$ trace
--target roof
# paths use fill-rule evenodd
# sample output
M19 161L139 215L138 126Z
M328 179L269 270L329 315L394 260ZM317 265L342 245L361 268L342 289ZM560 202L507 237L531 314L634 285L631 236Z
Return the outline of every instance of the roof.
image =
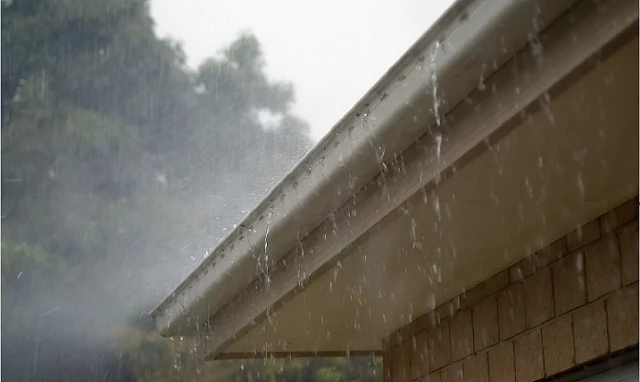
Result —
M459 0L436 22L328 134L220 244L190 276L152 312L162 335L184 334L207 325L208 320L240 295L259 278L278 271L272 267L321 224L332 221L335 212L346 204L362 198L367 192L366 186L423 135L431 132L434 138L429 144L436 150L450 132L440 126L444 115L479 86L478 79L487 78L507 60L526 45L536 34L573 4L573 0L519 1ZM274 291L276 301L300 285L295 282L284 284L283 289ZM239 322L236 328L221 335L220 343L229 339L244 325ZM303 280L322 269L322 260L301 276ZM366 227L352 227L349 241L355 240ZM335 242L334 254L343 251L351 242Z

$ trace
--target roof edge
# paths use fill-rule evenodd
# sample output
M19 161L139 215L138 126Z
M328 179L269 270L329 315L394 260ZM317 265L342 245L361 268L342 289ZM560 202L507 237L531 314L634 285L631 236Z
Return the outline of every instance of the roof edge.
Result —
M151 314L162 335L170 335L196 328L228 303L262 273L266 275L271 265L295 246L301 239L318 226L384 169L387 165L434 125L440 125L440 117L478 86L478 78L487 77L523 46L547 23L551 22L571 5L575 0L510 1L457 0L440 18L330 131L276 186L217 247L197 269L190 274ZM409 113L414 117L410 120L405 120Z

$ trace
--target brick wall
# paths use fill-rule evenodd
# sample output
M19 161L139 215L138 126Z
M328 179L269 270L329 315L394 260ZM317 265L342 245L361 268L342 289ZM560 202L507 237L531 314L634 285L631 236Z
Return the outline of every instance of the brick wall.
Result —
M552 376L577 366L608 357L611 353L638 346L638 201L636 197L572 232L531 256L489 278L389 336L384 342L384 380L388 382L411 381L449 382L528 382Z

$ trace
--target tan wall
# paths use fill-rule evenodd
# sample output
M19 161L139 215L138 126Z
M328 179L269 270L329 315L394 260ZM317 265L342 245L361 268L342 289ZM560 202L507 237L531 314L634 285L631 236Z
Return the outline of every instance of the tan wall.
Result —
M608 357L611 353L638 346L638 201L636 197L577 230L568 234L540 251L479 284L394 333L385 340L384 381L479 382L526 382L552 376L577 366Z

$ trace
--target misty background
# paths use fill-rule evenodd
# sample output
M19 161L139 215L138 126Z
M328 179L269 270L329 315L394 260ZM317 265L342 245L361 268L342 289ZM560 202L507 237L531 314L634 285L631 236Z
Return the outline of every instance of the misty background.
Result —
M169 36L183 42L188 65L195 67L208 57L222 49L240 33L250 31L259 37L266 63L265 71L270 78L292 82L295 86L296 96L291 109L310 124L312 139L318 140L327 133L372 86L443 13L455 1L451 0L426 1L416 0L391 1L387 0L336 0L314 1L279 0L264 1L246 0L185 0L178 3L171 0L153 0L150 4L151 14L156 21L157 35Z
M261 380L380 381L380 361L372 358L204 362L190 338L165 339L158 336L148 315L238 222L355 102L442 12L446 4L421 19L410 5L395 5L397 18L389 17L390 5L330 2L302 7L291 2L262 4L239 2L234 5L196 0L180 3L161 0L16 0L2 2L2 365L2 379L20 381L59 380L155 380Z

